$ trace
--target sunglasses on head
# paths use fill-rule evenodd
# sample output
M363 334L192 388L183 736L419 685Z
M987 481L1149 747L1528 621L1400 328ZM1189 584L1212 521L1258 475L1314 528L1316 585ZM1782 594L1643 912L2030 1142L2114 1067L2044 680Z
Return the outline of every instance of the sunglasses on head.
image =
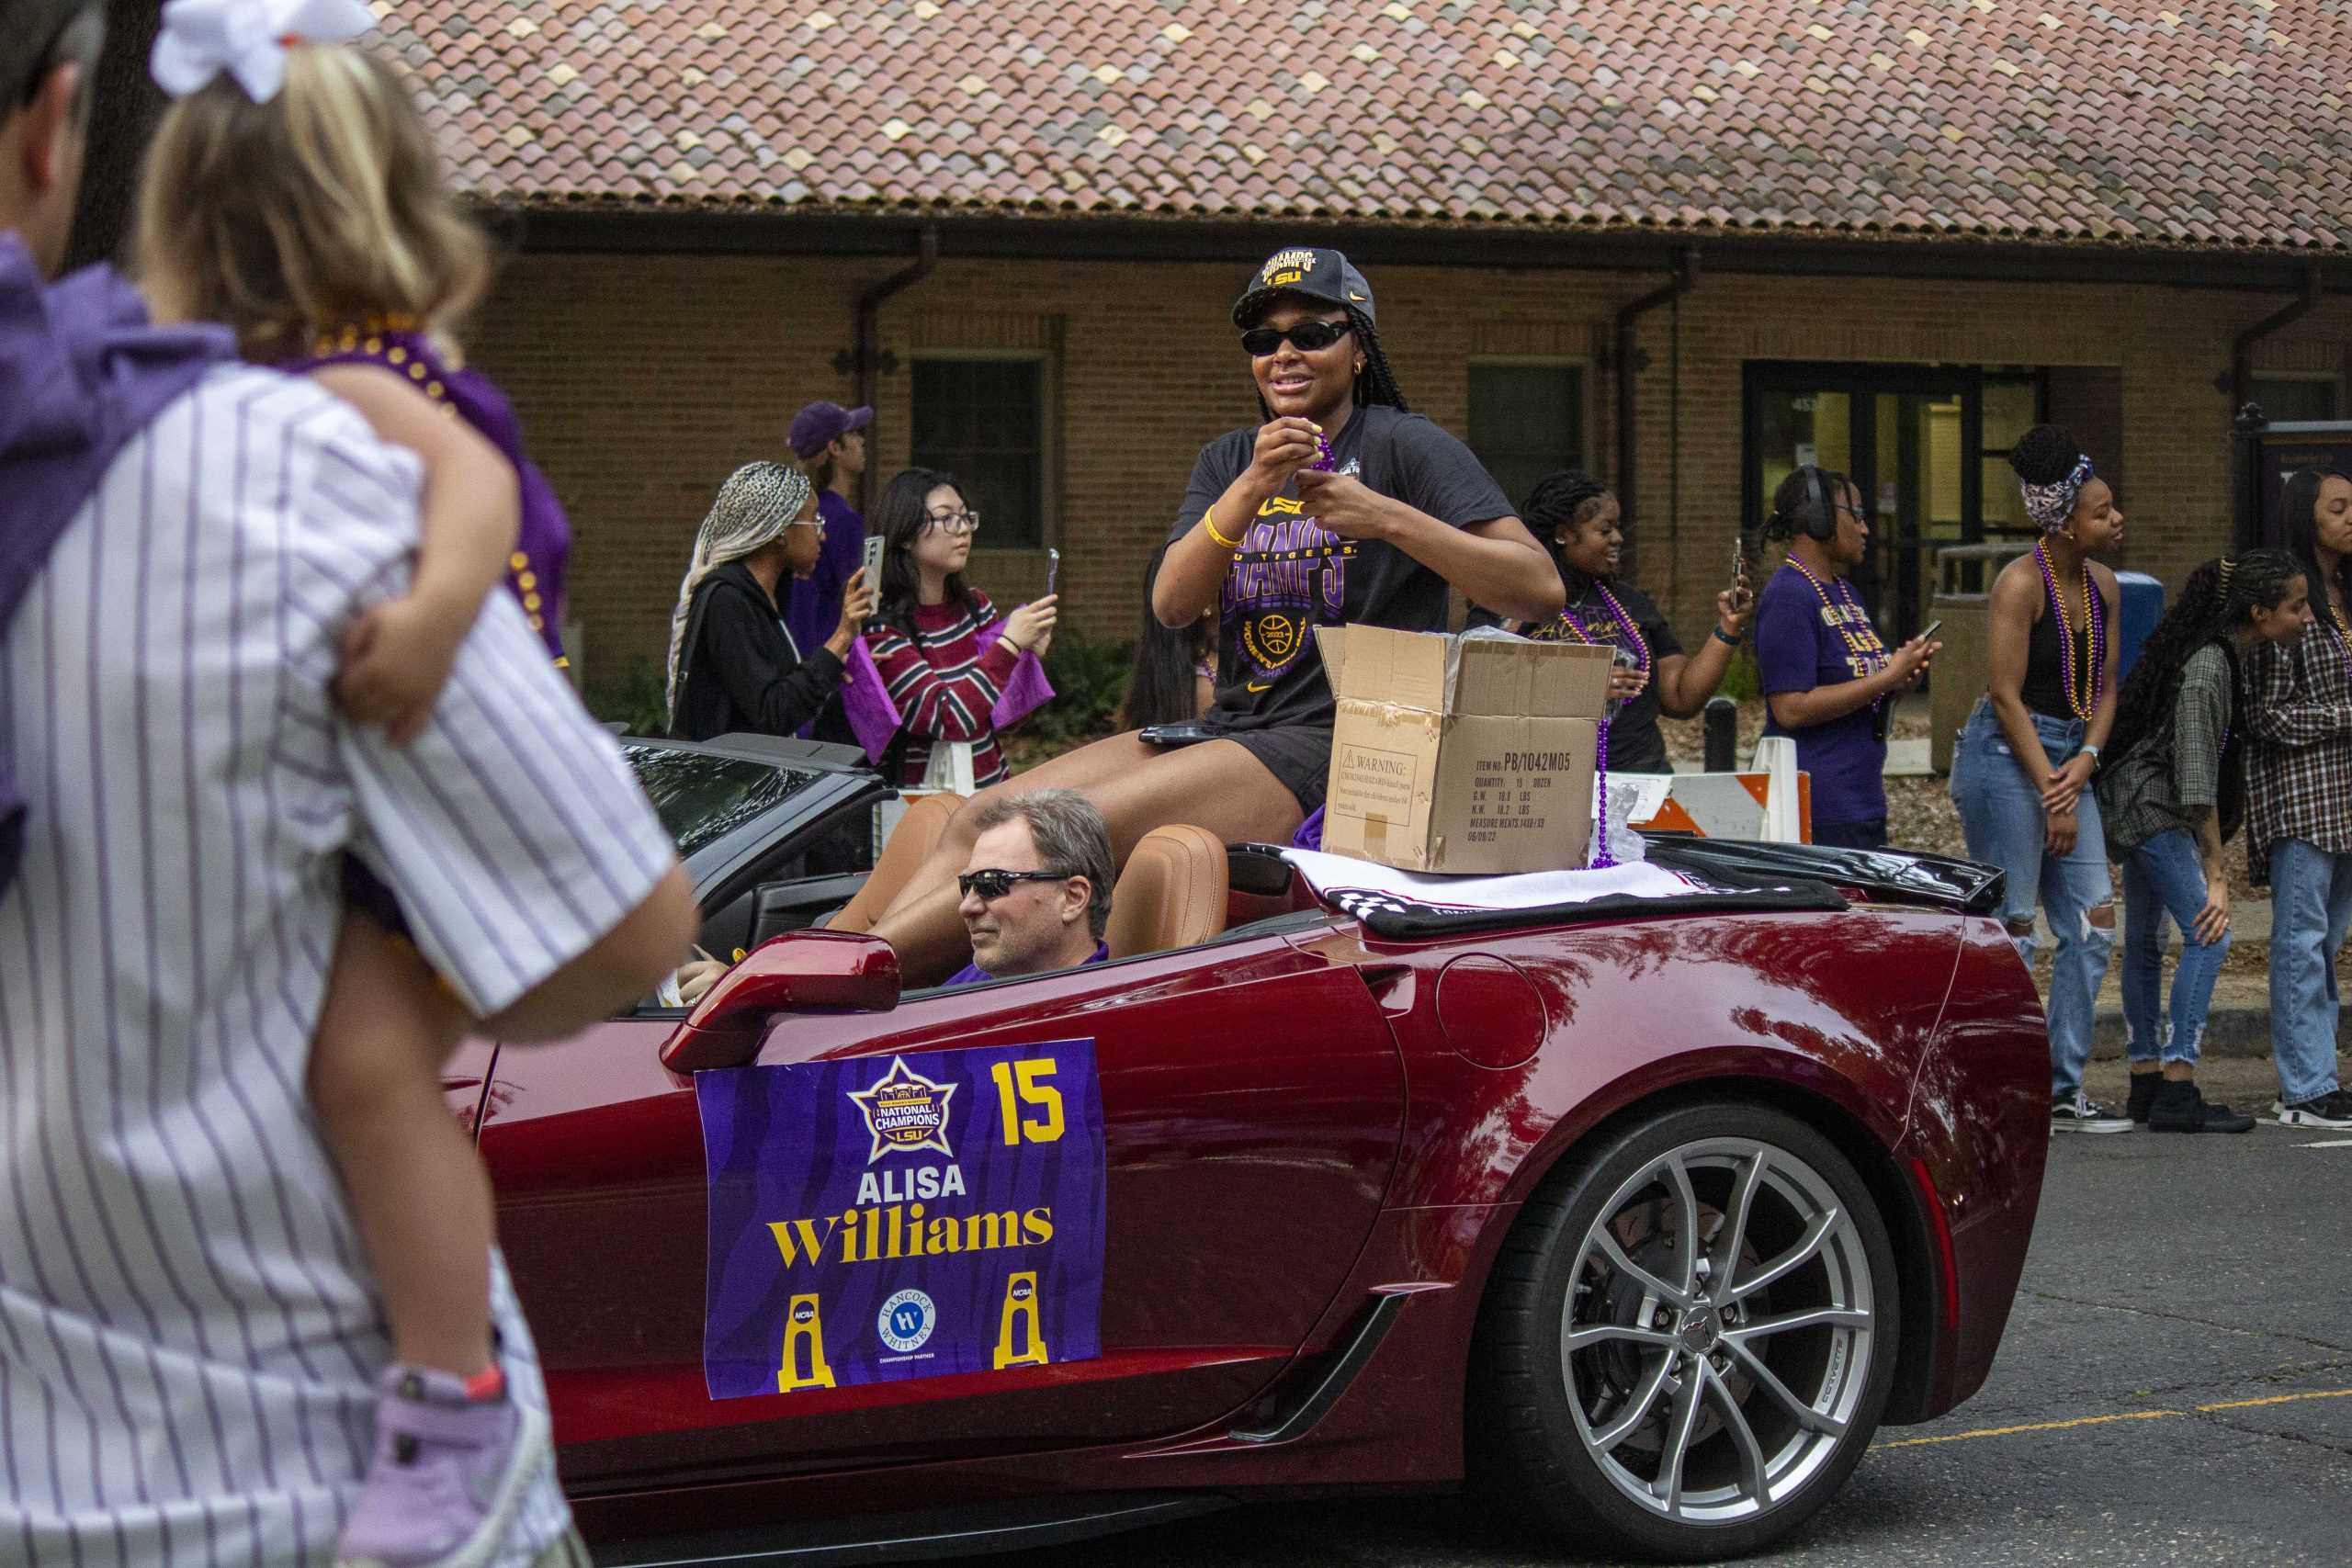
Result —
M985 903L991 903L1008 895L1015 883L1026 881L1067 881L1073 874L1046 871L1017 872L1001 869L985 869L958 874L956 881L960 896L967 897L976 895Z
M1303 352L1316 352L1329 346L1352 332L1352 324L1348 321L1332 321L1310 320L1299 322L1285 330L1260 327L1244 333L1239 339L1244 351L1252 357L1265 357L1275 354L1285 339Z

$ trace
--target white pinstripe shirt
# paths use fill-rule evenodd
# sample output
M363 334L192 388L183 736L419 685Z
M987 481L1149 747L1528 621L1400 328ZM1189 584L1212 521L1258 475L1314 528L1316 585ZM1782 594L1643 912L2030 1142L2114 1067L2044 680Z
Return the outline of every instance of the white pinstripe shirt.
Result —
M669 842L612 745L562 685L509 595L492 594L428 733L401 752L341 722L327 695L337 637L355 607L402 587L415 537L416 463L375 441L356 414L308 382L238 367L214 370L121 451L58 546L0 646L0 736L29 802L23 873L0 907L0 1562L273 1567L326 1562L370 1448L374 1377L390 1353L378 1303L302 1090L338 913L338 853L353 846L402 897L421 949L481 1012L495 1011L582 952L646 896L671 863ZM534 1488L501 1564L525 1563L568 1522L551 1471ZM500 1269L495 1306L517 1398L544 1401L533 1349Z

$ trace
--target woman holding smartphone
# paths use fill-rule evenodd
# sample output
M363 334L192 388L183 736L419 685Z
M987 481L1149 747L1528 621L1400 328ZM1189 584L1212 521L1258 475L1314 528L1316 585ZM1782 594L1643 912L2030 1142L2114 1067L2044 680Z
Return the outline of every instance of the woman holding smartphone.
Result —
M1023 775L1020 787L1075 787L1103 813L1122 859L1144 833L1162 824L1193 823L1228 841L1286 841L1324 795L1336 708L1316 645L1317 627L1355 623L1428 632L1446 626L1450 587L1513 618L1548 622L1563 604L1557 575L1490 477L1457 439L1407 410L1376 334L1371 287L1338 251L1301 247L1277 252L1252 277L1232 311L1265 419L1212 441L1201 453L1153 588L1152 604L1163 626L1187 627L1211 609L1218 615L1216 700L1204 723L1216 739L1181 748L1155 749L1131 731L1076 750ZM873 929L898 947L905 972L916 984L951 973L967 944L954 892L975 837L971 824L983 794L952 823L938 850Z
M1530 491L1521 514L1538 538L1548 542L1566 600L1558 615L1539 624L1505 619L1482 607L1472 610L1471 626L1497 626L1540 641L1572 641L1607 647L1621 655L1611 693L1621 704L1611 719L1608 766L1611 773L1661 773L1672 771L1658 717L1694 717L1720 686L1747 624L1752 604L1743 570L1736 571L1734 584L1716 596L1716 624L1696 654L1686 654L1666 618L1643 591L1616 578L1623 543L1621 505L1611 490L1582 470L1567 469L1546 476Z

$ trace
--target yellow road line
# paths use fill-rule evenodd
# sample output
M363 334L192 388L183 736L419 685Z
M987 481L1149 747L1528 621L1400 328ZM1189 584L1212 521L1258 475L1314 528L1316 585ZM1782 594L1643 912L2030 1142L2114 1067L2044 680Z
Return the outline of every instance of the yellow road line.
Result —
M2336 1389L2204 1404L2195 1407L2200 1413L2272 1405L2315 1400L2352 1397L2352 1389Z
M2108 1414L1894 1440L1873 1445L1873 1451L2070 1429L2132 1421L2143 1421L2318 1400L2352 1397L2352 1388L2309 1392L2201 1404L2190 1410L2157 1409Z
M1888 1450L1919 1446L1938 1445L1974 1439L2067 1429L2127 1421L2155 1419L2187 1414L2177 1410L2151 1410L2145 1411L2086 1416L2070 1419L1972 1430L1956 1433L1902 1439L1875 1445L1876 1449Z

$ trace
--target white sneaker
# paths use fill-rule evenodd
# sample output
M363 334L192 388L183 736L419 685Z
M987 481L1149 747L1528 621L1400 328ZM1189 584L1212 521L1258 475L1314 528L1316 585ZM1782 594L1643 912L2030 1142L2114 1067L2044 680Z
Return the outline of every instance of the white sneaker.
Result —
M2290 1104L2275 1100L2271 1108L2272 1118L2278 1125L2336 1128L2352 1127L2352 1093L2340 1089L2321 1096Z
M2052 1099L2051 1113L2051 1131L2098 1134L2120 1134L2134 1131L2134 1124L2128 1116L2118 1115L2110 1109L2090 1100L2079 1088L2073 1095Z

